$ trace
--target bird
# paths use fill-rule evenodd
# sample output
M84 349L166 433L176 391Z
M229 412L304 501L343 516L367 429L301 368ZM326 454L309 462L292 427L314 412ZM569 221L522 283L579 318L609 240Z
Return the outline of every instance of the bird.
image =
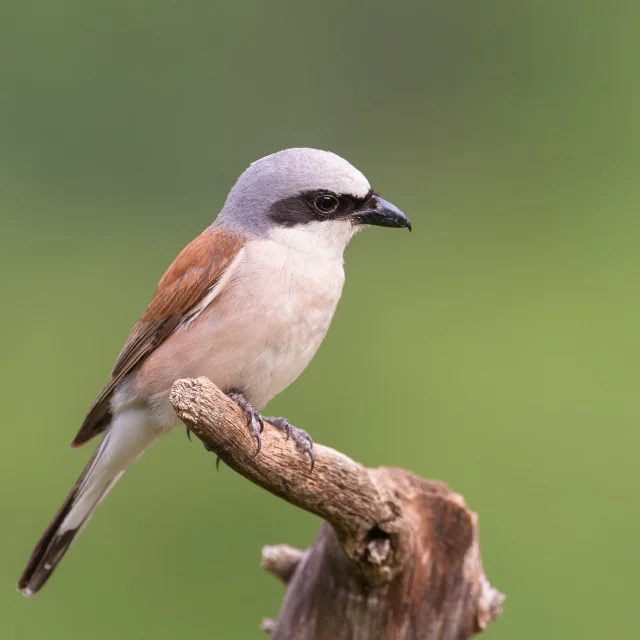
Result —
M311 361L329 328L344 285L343 253L352 236L368 225L412 230L410 221L401 210L378 195L363 174L345 159L331 152L308 148L291 148L276 152L252 163L237 179L215 221L181 251L162 277L144 313L133 328L116 361L108 381L89 410L70 446L75 449L100 434L104 436L65 500L33 550L17 586L27 598L41 589L96 509L127 468L159 438L180 424L169 400L172 385L178 379L206 376L242 408L259 453L260 435L265 420L292 437L301 452L313 457L311 436L282 418L263 418L259 410L297 378Z

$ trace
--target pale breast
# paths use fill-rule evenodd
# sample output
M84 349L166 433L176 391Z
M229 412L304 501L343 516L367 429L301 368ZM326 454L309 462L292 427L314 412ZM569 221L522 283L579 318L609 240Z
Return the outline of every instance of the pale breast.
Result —
M225 391L234 390L242 392L252 404L260 408L297 378L313 357L327 332L342 291L344 274L341 255L327 259L327 255L315 255L268 240L246 243L242 261L230 281L212 304L192 323L179 330L148 357L135 375L134 384L138 396L148 401L158 420L165 424L174 421L173 411L168 401L168 395L174 380L185 377L207 376Z

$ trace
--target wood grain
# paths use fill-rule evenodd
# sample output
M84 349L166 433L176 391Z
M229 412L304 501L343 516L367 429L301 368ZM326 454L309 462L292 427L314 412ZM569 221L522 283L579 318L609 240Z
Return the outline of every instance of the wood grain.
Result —
M285 598L276 620L265 619L262 626L274 640L457 640L472 637L500 615L504 596L489 585L481 565L476 514L468 509L462 497L439 481L426 480L402 469L381 467L371 470L330 448L315 444L316 465L310 472L308 457L303 455L271 425L264 426L262 452L255 457L255 444L248 432L243 412L207 378L178 380L172 388L171 401L180 419L226 464L251 481L300 508L320 516L325 521L311 547L304 552L287 547L265 547L262 566L286 584Z

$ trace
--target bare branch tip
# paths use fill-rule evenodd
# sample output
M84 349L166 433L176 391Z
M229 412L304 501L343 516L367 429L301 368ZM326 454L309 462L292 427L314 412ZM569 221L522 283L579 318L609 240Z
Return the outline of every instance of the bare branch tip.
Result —
M287 584L295 572L305 552L301 550L284 544L278 545L269 545L262 547L261 568L268 572Z
M275 620L268 618L263 618L263 619L260 625L260 629L269 635L275 630L275 626L276 624Z
M478 628L483 631L487 626L501 615L506 596L491 585L485 576L481 575L481 591L479 597L477 618Z

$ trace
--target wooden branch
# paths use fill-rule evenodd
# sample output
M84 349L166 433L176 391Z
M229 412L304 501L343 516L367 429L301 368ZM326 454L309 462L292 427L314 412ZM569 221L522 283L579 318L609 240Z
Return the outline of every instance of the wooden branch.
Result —
M285 544L271 546L265 546L262 550L262 557L261 568L267 571L279 579L286 584L290 581L304 555L303 551L296 549Z
M477 516L467 508L462 497L440 482L426 480L401 469L387 468L368 469L337 451L315 444L316 463L312 472L308 458L268 423L262 435L262 452L255 457L256 445L249 433L243 412L207 378L179 380L172 386L171 401L179 417L203 443L233 469L264 489L325 520L313 545L305 552L284 545L263 548L262 567L287 584L284 602L276 620L262 621L272 640L449 640L469 638L499 616L504 596L490 586L482 570L477 531Z

